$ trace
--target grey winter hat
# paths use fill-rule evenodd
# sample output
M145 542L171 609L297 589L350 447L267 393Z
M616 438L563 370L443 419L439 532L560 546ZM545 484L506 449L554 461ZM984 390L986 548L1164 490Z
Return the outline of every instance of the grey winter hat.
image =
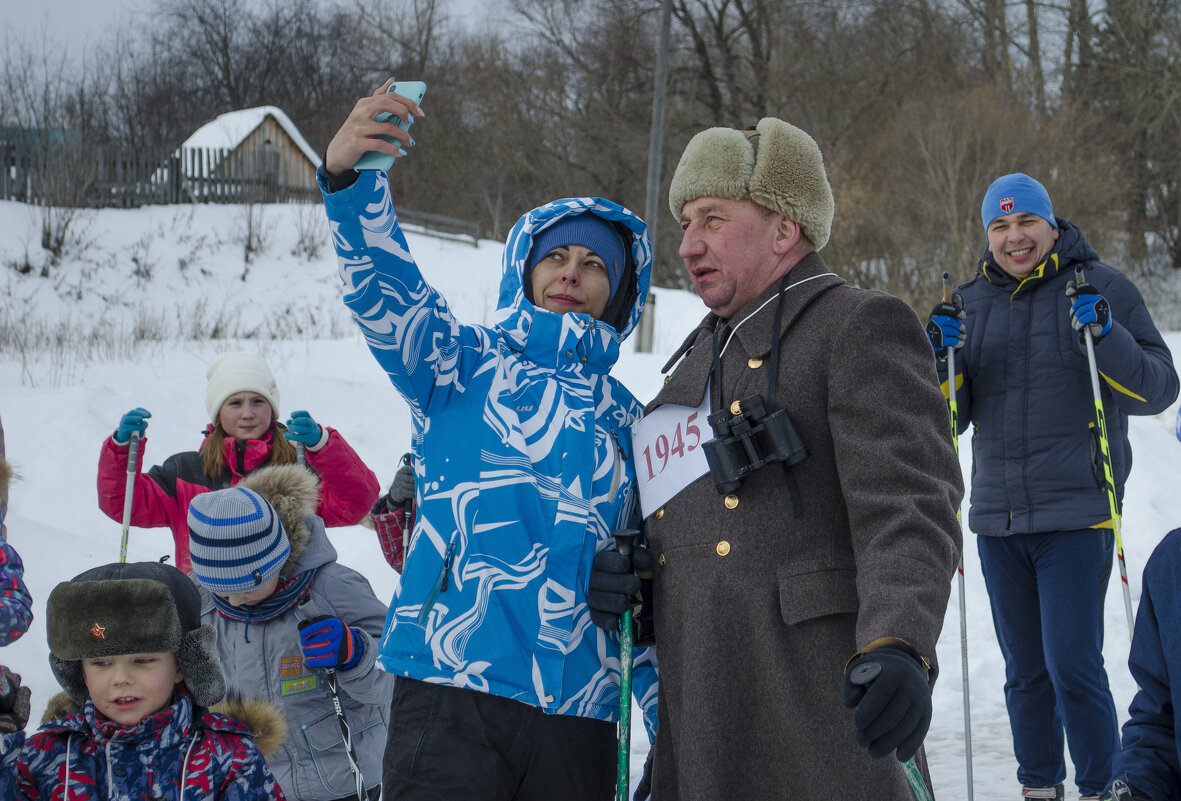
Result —
M93 568L55 587L47 603L49 662L56 678L74 702L81 706L88 697L81 660L99 657L141 653L175 653L189 691L196 705L207 707L219 702L226 693L225 679L215 647L216 631L212 626L200 624L200 594L190 579L177 568L157 562L115 563Z
M738 200L750 200L798 223L817 251L822 249L829 239L834 211L834 200L819 147L807 133L781 119L766 117L753 128L743 130L715 127L696 134L690 141L682 155L670 186L669 205L673 215L679 219L684 205L692 200L707 196Z
M240 486L196 495L190 503L188 518L193 576L211 592L223 595L249 592L266 583L279 574L291 550L289 538L275 508L256 491Z

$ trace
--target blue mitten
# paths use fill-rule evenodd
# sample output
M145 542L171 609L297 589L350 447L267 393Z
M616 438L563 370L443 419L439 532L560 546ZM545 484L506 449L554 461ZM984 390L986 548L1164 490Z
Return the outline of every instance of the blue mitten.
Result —
M151 417L151 413L145 409L138 407L123 415L113 436L115 443L119 445L124 445L128 444L133 433L137 434L142 438L145 434L148 423L146 419Z
M1080 332L1081 340L1083 327L1087 326L1096 340L1108 334L1111 329L1110 307L1106 298L1093 286L1087 283L1072 282L1067 285L1066 294L1071 300L1071 323L1073 328Z
M318 444L322 436L322 429L306 410L293 411L286 423L287 430L283 435L285 439L303 444L307 447L312 448Z
M950 349L958 349L963 347L965 338L965 313L961 305L941 302L933 308L926 325L926 331L936 356L940 358L946 358Z
M886 645L855 657L846 667L842 689L842 704L853 709L856 740L875 760L894 752L901 763L909 760L918 751L929 728L932 716L931 691L923 667L916 656L901 647Z
M364 653L364 644L358 633L335 617L322 615L299 624L300 642L305 662L311 668L338 668L342 670L348 670L356 666Z

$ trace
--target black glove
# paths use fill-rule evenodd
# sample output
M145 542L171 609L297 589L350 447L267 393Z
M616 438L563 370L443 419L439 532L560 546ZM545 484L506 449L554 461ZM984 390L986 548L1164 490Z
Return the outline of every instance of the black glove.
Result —
M411 454L407 453L400 459L401 463L390 486L385 499L387 509L391 512L402 506L409 500L414 498L415 489L413 469L411 465Z
M27 724L31 713L31 690L27 687L21 685L21 675L12 672L6 667L0 665L0 691L7 685L7 692L0 692L0 735L8 735L23 730Z
M953 295L953 303L941 302L932 309L926 324L926 332L937 357L943 359L947 357L949 349L961 349L965 341L965 327L964 320L966 316L963 307L962 296Z
M842 704L854 710L854 723L857 742L868 750L871 757L878 759L894 752L900 762L908 761L918 751L929 728L932 716L931 690L923 668L916 654L905 646L886 645L856 657L846 667L842 689Z
M633 801L650 801L652 794L652 777L653 761L655 750L655 743L653 743L649 750L646 758L642 776L636 787L633 797Z
M619 631L622 612L640 603L641 579L637 573L650 574L653 566L651 555L647 548L636 545L630 559L613 549L601 551L596 555L592 565L587 597L593 623L598 626L609 631Z

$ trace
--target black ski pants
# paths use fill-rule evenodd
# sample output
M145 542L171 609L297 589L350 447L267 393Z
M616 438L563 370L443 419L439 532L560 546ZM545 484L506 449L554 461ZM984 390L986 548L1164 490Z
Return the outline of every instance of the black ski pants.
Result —
M614 797L617 740L615 723L567 715L551 715L534 706L490 694L398 677L395 684L387 744L383 761L384 798L389 801L610 801Z

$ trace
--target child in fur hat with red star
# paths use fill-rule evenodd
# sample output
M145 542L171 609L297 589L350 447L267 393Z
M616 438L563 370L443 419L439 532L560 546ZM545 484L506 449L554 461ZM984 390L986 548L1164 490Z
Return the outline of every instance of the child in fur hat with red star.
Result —
M47 604L50 667L76 709L43 724L26 742L12 765L0 775L0 797L36 800L56 798L84 801L113 798L147 798L175 801L285 801L251 730L243 721L208 710L225 696L225 680L216 654L214 629L200 622L200 593L180 570L159 562L111 564L91 569L53 589ZM254 723L280 742L285 735L281 716L259 704L237 710L254 714Z

